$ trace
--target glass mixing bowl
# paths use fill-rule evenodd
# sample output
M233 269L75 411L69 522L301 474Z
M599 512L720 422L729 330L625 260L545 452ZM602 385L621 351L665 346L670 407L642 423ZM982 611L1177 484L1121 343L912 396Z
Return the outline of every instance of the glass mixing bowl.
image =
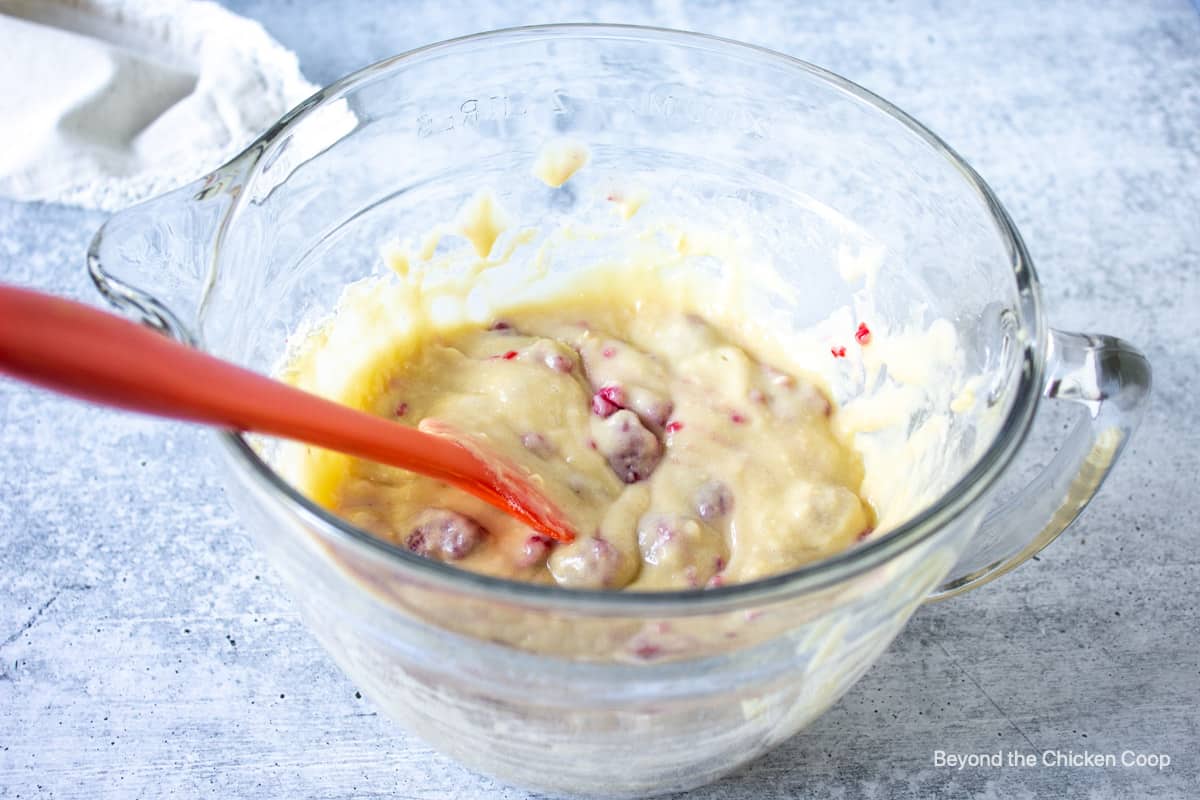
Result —
M1061 533L1095 493L1141 417L1151 378L1145 357L1119 339L1054 331L1045 324L1032 264L1008 215L978 175L930 131L885 101L834 74L777 53L712 37L644 28L571 25L499 31L429 46L373 65L326 88L291 112L236 159L194 184L114 216L96 236L89 254L90 273L108 301L167 334L264 372L278 367L289 334L332 309L347 283L384 274L380 244L447 219L480 187L490 187L525 226L553 228L615 176L635 181L668 211L677 200L707 228L748 220L754 255L774 262L786 285L748 282L747 306L781 336L819 326L868 301L880 330L939 325L953 337L955 362L976 389L966 400L918 390L912 411L881 422L872 437L910 448L904 474L926 497L902 523L837 557L759 582L710 590L643 594L571 591L463 573L374 538L309 501L274 470L261 449L234 432L215 436L233 503L285 582L307 624L338 664L386 712L456 760L513 784L562 794L631 797L686 789L714 780L790 736L837 700L874 662L920 603L973 587L1016 566ZM1038 477L997 508L992 498L1043 398L1079 404L1079 422ZM541 145L565 134L588 143L589 168L557 191L529 179ZM903 386L896 364L868 385L848 360L827 375L843 405ZM706 257L684 267L718 272L725 267ZM582 267L567 256L550 264L551 273Z

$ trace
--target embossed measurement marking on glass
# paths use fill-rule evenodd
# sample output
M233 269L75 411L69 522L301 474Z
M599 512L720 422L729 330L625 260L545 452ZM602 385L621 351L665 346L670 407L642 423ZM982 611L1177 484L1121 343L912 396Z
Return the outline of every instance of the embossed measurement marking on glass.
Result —
M557 117L571 117L584 108L598 108L608 112L625 112L641 118L654 118L673 122L681 128L690 125L730 131L767 139L771 138L772 120L764 113L765 109L751 107L742 98L727 98L697 93L694 89L678 84L657 84L634 98L578 97L562 87L551 90L545 101L534 100L528 103L525 98L506 94L480 94L461 101L452 113L423 113L416 118L416 133L419 138L442 135L457 130L477 128L482 121L498 121L525 117L531 108L543 103Z

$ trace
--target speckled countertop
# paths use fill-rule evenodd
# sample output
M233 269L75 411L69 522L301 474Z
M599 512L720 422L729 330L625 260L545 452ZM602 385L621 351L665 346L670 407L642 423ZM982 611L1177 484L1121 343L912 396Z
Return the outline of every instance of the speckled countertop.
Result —
M1051 320L1062 328L1118 334L1145 348L1157 372L1153 408L1123 462L1076 527L1033 562L977 593L922 609L885 656L843 700L807 730L750 767L692 796L720 800L814 797L1187 797L1200 785L1200 611L1197 606L1200 446L1196 377L1200 372L1195 315L1200 295L1200 16L1189 2L805 3L783 12L767 3L528 2L515 9L453 1L304 3L247 0L229 5L262 23L298 55L308 78L320 83L409 47L482 29L535 22L592 20L648 23L711 32L768 46L826 66L888 97L938 131L988 178L1022 229L1043 280ZM225 504L202 432L84 407L0 380L0 798L281 797L524 798L444 759L377 713L318 649ZM0 279L94 301L81 256L102 215L73 209L0 202ZM938 749L1166 753L1170 767L947 769L932 762ZM1044 448L1058 425L1046 425L1026 450Z

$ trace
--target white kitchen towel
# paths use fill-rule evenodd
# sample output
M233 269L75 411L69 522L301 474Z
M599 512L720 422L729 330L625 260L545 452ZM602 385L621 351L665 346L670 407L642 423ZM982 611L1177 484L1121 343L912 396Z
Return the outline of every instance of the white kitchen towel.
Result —
M0 195L22 200L41 200L113 211L179 186L221 165L293 106L317 89L302 76L295 55L275 42L258 23L239 17L211 2L177 0L0 0Z

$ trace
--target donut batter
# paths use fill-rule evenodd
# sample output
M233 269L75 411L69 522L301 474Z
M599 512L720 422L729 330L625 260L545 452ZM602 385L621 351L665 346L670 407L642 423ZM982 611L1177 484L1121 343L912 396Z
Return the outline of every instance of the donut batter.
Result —
M830 428L831 402L814 382L759 362L700 316L608 286L550 303L511 309L488 325L461 325L431 332L402 360L384 353L364 374L363 385L378 388L364 397L367 409L403 424L454 428L527 468L581 533L573 544L554 544L482 502L429 478L351 458L330 495L333 510L353 523L424 556L493 575L580 588L654 590L700 588L747 581L794 568L845 549L872 530L873 511L859 496L863 475L858 457Z

